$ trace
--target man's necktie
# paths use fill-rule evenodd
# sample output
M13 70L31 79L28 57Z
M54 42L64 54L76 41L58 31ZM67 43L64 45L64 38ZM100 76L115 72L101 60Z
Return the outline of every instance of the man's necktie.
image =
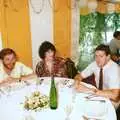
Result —
M99 90L102 90L103 88L103 69L101 67L99 75Z

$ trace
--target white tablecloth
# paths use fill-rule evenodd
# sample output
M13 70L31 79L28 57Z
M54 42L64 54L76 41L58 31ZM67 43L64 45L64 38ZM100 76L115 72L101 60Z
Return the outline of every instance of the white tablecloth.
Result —
M3 94L1 94L0 101L0 120L67 120L66 117L67 113L65 112L68 110L70 110L70 114L69 116L70 120L84 120L82 116L86 116L92 118L97 118L95 119L90 119L93 120L98 120L96 119L103 120L116 120L116 115L115 110L110 100L100 97L96 97L92 99L93 101L89 100L88 101L85 97L89 95L88 93L78 93L70 86L74 83L73 82L71 79L61 78L55 78L57 86L58 94L58 107L56 110L52 110L49 108L44 109L36 112L34 111L28 111L24 109L23 104L25 100L25 96L30 96L32 92L37 91L39 90L41 93L46 95L49 96L50 86L50 78L45 77L43 83L40 85L36 85L35 82L32 82L32 84L28 86L21 84L15 84L12 88L10 92L6 92L3 96ZM60 84L61 82L59 81L68 81L67 84ZM105 102L96 101L93 100L98 100L99 99L105 100Z

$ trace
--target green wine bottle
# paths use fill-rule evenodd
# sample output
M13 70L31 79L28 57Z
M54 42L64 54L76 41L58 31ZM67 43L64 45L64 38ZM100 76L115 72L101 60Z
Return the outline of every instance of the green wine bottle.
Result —
M50 108L53 109L57 109L58 102L57 99L57 90L55 85L54 76L51 77L51 82L50 95Z

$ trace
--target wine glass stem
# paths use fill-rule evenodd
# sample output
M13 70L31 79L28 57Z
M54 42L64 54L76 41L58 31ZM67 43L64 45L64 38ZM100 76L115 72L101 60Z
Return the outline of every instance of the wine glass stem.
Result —
M65 120L70 120L69 116L67 116Z

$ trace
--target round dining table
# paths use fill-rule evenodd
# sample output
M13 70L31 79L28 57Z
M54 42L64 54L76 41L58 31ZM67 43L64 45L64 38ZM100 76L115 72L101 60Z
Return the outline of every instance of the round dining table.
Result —
M50 109L49 105L45 108L41 109L37 111L33 110L28 110L24 108L24 104L26 97L30 96L33 92L38 91L42 94L48 96L49 99L49 97L51 82L51 77L43 77L35 79L29 80L25 82L18 82L8 85L4 86L0 88L0 120L116 120L116 114L115 109L110 100L106 98L99 96L97 96L90 91L78 92L74 89L74 80L72 79L55 77L55 82L57 90L58 98L58 105L57 109L54 110ZM93 87L92 85L84 83L81 83L84 85L88 87Z

